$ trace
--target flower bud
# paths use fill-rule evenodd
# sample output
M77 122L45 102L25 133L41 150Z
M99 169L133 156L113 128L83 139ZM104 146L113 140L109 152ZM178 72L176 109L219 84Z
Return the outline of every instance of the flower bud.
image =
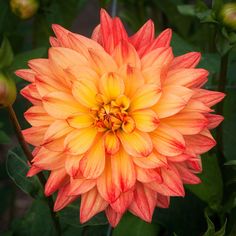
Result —
M236 3L226 3L228 4L224 4L220 12L220 16L222 21L224 25L234 30L236 30Z
M0 107L5 107L9 106L13 104L16 98L16 88L15 84L11 79L7 77L1 72L0 73Z
M10 4L12 12L20 18L23 19L28 19L32 17L37 11L39 7L39 3L38 0L10 0Z

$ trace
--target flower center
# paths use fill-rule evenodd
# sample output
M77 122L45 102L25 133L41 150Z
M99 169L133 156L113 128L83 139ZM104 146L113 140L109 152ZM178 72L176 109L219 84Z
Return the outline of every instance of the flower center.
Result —
M95 117L95 123L94 123L97 128L99 132L103 132L107 130L110 130L115 131L119 129L121 129L128 133L130 133L134 130L135 126L135 124L134 120L130 117L128 113L128 109L130 104L130 102L129 98L124 95L122 95L113 100L108 101L102 94L98 94L96 98L98 103L98 107L94 109L93 110Z

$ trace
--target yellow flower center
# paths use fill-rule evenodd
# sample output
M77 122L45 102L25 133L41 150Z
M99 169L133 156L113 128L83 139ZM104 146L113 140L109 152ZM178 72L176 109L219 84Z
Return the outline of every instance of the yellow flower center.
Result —
M122 128L125 132L130 133L134 130L135 126L135 124L134 120L130 117L128 113L128 109L130 104L130 102L129 98L124 95L122 95L110 101L106 99L106 97L101 94L96 95L96 99L98 103L98 107L93 109L93 112L95 116L95 123L94 123L97 128L99 132L103 132L107 130L110 130L115 131L121 128L121 130Z

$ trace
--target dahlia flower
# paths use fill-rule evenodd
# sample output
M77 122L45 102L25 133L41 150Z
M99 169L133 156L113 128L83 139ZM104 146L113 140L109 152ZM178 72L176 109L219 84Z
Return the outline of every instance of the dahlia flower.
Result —
M105 10L101 10L101 22L94 30L91 39L71 32L58 25L51 26L56 36L50 38L51 47L47 59L33 59L28 62L30 69L20 69L15 74L31 83L21 90L21 94L33 104L25 113L25 117L32 127L22 131L26 141L34 146L32 165L27 176L32 176L43 170L49 170L50 174L45 187L45 195L48 196L58 191L54 207L55 212L60 210L75 200L81 197L80 220L83 224L96 214L104 210L111 225L116 226L125 212L129 211L147 222L151 221L155 207L168 208L171 196L185 196L183 184L198 184L201 180L195 175L202 171L200 155L213 147L216 143L208 130L216 127L223 120L222 116L214 114L211 107L223 99L224 93L205 90L201 88L207 81L208 71L200 68L195 68L200 59L200 52L190 52L175 58L170 47L171 29L167 29L155 38L153 21L149 20L133 36L128 36L120 19L116 17L112 19Z

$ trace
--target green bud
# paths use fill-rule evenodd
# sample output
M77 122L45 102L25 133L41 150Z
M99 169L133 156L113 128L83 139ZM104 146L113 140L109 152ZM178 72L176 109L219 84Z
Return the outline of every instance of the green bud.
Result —
M14 82L0 71L0 107L5 107L9 106L13 104L16 98L16 87Z
M28 19L32 17L37 11L39 7L39 1L37 0L10 0L10 4L12 12L20 18L23 19Z
M228 4L224 4L220 12L220 17L222 21L222 23L226 26L231 29L236 30L236 3L226 3Z

